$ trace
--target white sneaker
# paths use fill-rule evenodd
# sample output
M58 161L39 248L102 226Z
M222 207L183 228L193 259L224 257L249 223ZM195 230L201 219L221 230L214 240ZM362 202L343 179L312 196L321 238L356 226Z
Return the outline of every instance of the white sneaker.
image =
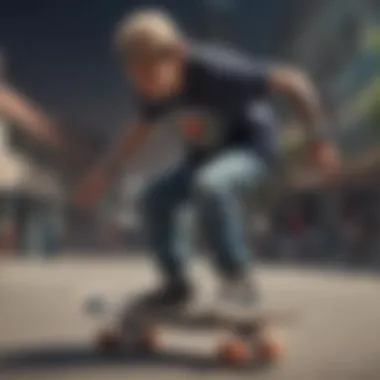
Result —
M246 277L238 280L229 280L224 282L218 295L216 301L216 307L218 311L223 312L223 311L237 313L241 313L250 312L260 307L260 300L258 296L257 291L250 278Z

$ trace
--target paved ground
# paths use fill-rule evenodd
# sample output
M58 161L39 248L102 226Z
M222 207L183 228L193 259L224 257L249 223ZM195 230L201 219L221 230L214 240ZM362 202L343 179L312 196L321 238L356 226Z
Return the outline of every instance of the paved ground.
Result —
M299 325L282 333L287 347L286 358L276 369L233 371L220 368L212 359L212 351L216 342L208 336L203 334L187 336L185 332L168 332L165 352L155 357L148 358L126 357L106 360L95 353L90 343L97 323L89 320L81 311L81 305L86 296L97 293L108 294L116 299L123 294L131 295L153 285L155 281L152 269L143 259L118 259L81 261L67 259L63 261L46 264L5 262L0 264L0 380L27 380L82 380L151 379L209 379L252 378L274 380L379 380L380 373L380 280L362 275L351 276L338 273L274 268L263 268L259 274L263 289L270 303L278 305L292 305L300 310L302 317ZM195 271L197 282L210 293L215 284L207 267L199 262Z

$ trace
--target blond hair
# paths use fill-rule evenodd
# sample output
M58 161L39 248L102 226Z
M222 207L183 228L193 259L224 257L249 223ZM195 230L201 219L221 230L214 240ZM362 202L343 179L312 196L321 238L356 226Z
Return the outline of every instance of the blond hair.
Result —
M180 29L168 13L155 9L145 9L133 13L124 17L117 26L115 34L115 47L118 53L123 54L132 53L137 50L143 50L159 49L163 47L174 47L182 43L184 37Z

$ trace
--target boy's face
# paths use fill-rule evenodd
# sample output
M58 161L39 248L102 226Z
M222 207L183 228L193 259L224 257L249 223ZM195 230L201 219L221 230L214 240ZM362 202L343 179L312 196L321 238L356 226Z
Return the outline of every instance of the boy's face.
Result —
M178 90L178 85L181 81L182 69L184 62L184 54L179 50L162 49L160 51L140 53L127 58L126 63L126 69L128 77L130 78L136 91L148 99L155 101L162 100L171 96Z

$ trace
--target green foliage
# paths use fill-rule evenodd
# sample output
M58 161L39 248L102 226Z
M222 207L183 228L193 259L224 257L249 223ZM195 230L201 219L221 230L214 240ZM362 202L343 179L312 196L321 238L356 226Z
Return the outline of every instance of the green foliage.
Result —
M284 136L283 147L284 154L287 168L296 165L303 161L306 153L306 146L305 142L303 138L303 135L300 131L295 133Z
M366 48L371 50L372 51L380 51L380 28L378 27L372 27L374 28L369 28L366 34L365 38L365 42Z
M369 120L373 126L375 132L378 137L380 137L380 79L377 79L374 84L373 86L373 90L370 97L368 99L368 104L366 108L366 113Z

